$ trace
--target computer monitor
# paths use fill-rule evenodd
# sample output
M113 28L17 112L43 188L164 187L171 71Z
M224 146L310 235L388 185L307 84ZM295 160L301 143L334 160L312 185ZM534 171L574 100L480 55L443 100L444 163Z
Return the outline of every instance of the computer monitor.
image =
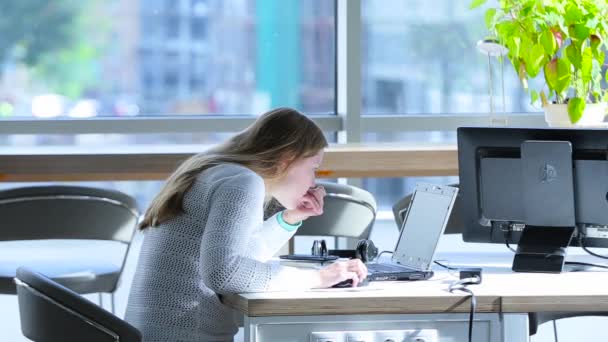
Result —
M581 240L585 247L608 247L608 131L591 129L554 129L461 127L457 129L461 211L464 226L463 240L468 242L509 243L519 244L512 270L538 272L561 272L567 246L577 246Z

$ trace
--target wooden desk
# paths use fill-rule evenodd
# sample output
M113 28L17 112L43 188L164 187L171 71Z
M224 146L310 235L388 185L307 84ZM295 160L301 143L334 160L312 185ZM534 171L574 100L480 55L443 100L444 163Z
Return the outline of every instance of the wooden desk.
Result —
M366 289L348 290L338 289L298 292L254 293L225 297L223 302L245 314L246 341L267 341L270 336L293 336L289 341L310 341L309 336L314 332L333 332L335 341L345 341L343 331L374 332L416 330L434 331L444 338L449 337L454 341L465 341L467 336L469 301L463 292L448 293L448 284L455 278L445 273L439 273L431 281L371 283ZM558 274L506 273L484 274L482 284L470 286L477 296L477 311L474 333L474 341L528 341L528 328L527 313L548 311L591 312L608 311L608 272L573 272Z
M60 181L138 180L163 180L185 159L209 147L201 145L135 145L133 146L103 146L90 148L67 146L62 147L52 146L26 148L8 147L0 148L0 182ZM326 149L324 161L318 174L322 178L353 177L394 177L417 176L454 176L458 174L456 145L418 144L361 144L333 145Z

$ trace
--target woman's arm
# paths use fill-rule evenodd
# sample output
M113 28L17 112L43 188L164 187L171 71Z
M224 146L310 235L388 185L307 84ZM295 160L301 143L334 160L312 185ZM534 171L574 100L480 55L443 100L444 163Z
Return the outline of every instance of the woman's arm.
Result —
M281 266L277 263L267 263L256 260L252 255L252 251L248 250L250 240L256 231L262 231L262 210L264 195L264 187L263 180L254 174L241 174L217 186L209 203L209 212L201 243L200 259L203 282L214 291L222 294L277 290L300 289L318 287L320 283L319 272L314 270L302 270Z
M272 258L293 236L301 224L291 225L280 218L282 211L275 214L268 219L252 233L252 237L249 244L248 251L251 256L256 259L265 262Z

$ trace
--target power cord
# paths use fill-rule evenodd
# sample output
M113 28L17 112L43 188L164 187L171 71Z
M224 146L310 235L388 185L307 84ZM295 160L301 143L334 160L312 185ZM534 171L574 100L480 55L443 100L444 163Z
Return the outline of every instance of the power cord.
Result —
M376 258L376 262L378 262L379 261L381 256L385 253L390 254L394 254L394 252L393 251L385 250L383 251L381 251Z
M608 256L595 253L589 250L588 247L585 246L583 242L585 237L582 232L579 231L578 238L579 244L584 251L593 256L603 259L608 259Z
M511 234L511 230L509 229L502 229L505 241L506 247L513 252L516 253L516 250L510 246L509 241L509 239Z
M608 265L589 263L584 262L566 261L565 264L568 265L582 266L595 267L604 269L608 269ZM589 254L593 256L598 257L604 259L608 259L608 256L601 255L593 252L588 249L583 243L583 237L581 232L578 236L579 244L583 250ZM505 244L508 249L515 253L517 253L515 249L511 247L508 241L509 233L505 230Z
M448 288L449 292L452 293L455 291L461 291L469 294L470 302L469 324L468 331L468 341L472 342L472 336L474 317L476 309L477 303L475 295L473 291L467 288L468 285L481 284L481 268L468 268L460 270L460 280L451 283Z
M554 338L555 342L559 342L558 338L557 327L556 320L553 320L553 322Z
M450 271L456 271L460 269L455 267L450 266L438 261L434 261L435 264Z
M608 269L608 265L596 264L583 262L567 261L566 260L565 264L570 265L582 266L595 267L604 269Z
M505 243L507 248L513 252L516 253L516 250L510 246L510 245L507 239L505 239Z

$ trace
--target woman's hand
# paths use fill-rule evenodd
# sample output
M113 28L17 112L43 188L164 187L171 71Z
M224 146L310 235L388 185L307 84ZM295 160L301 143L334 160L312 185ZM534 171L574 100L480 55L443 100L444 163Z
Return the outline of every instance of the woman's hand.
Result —
M326 288L351 278L353 287L357 287L359 283L367 277L367 267L358 259L353 259L346 261L337 261L319 270L319 288Z
M324 187L318 186L314 188L310 188L304 196L300 200L298 205L295 209L285 210L283 214L283 219L290 224L295 224L306 219L311 216L317 216L323 213L324 198L326 194Z

